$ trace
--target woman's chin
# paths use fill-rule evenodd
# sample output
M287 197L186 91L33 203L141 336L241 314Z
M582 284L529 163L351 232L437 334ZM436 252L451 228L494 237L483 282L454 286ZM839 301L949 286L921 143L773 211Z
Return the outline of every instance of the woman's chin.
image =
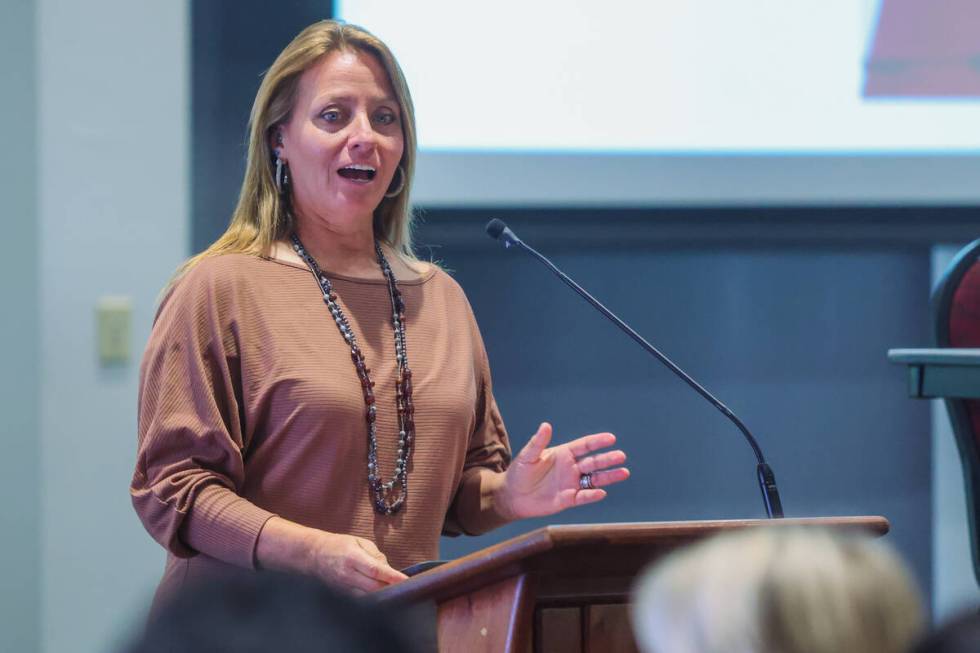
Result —
M373 181L367 183L351 182L347 182L337 189L336 197L336 201L362 207L367 206L372 210L378 206L383 199L383 189L379 182Z
M299 219L303 221L303 216L318 216L330 222L340 224L364 223L368 225L372 224L374 211L383 199L383 194L376 192L372 193L337 193L330 200L311 203L306 211L301 205L296 212Z

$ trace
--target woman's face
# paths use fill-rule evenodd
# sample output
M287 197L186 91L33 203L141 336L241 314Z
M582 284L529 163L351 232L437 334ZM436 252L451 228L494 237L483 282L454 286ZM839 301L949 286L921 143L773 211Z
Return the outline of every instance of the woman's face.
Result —
M404 144L400 108L384 69L373 56L358 51L333 51L303 74L300 80L297 99L290 118L281 131L280 155L288 164L292 186L292 202L298 218L302 220L319 219L327 221L336 228L351 230L371 228L373 212L389 188L403 152Z

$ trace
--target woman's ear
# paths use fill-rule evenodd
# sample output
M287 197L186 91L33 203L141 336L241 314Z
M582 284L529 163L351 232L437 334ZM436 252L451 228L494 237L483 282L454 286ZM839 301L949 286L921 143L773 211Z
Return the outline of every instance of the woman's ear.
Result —
M280 124L270 131L269 136L269 146L276 158L280 158L286 163L286 157L284 151L284 138L283 129Z

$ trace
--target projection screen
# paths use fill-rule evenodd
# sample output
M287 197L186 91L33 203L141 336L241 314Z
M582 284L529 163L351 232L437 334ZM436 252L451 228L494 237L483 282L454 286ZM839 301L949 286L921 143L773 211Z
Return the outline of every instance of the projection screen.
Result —
M499 0L495 2L337 0L336 17L367 27L391 45L404 70L413 94L419 128L420 155L414 200L423 206L592 205L599 206L861 204L974 204L980 199L980 7L971 0L925 3L915 0L754 0L751 4L712 0L666 1Z

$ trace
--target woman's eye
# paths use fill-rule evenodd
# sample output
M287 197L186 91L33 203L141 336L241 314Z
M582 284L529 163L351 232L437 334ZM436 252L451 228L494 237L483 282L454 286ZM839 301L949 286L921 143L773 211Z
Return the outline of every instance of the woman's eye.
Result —
M376 119L380 124L384 125L388 125L392 124L396 122L396 116L392 113L388 112L384 112L377 115Z
M333 109L329 109L321 112L321 118L328 122L335 122L341 119L341 114L339 110Z

